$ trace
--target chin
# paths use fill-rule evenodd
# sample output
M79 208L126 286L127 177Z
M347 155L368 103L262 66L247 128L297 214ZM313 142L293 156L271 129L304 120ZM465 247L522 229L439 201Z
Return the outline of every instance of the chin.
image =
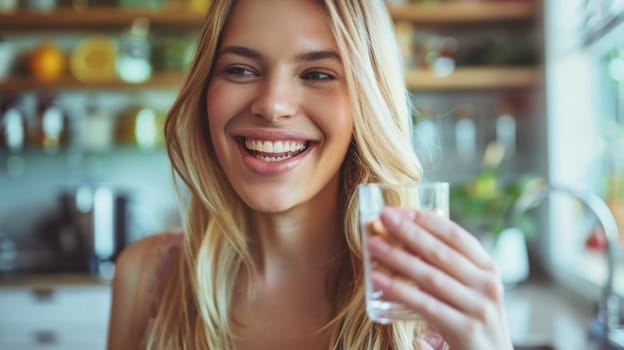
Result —
M251 210L255 212L267 214L278 214L286 212L291 209L295 206L292 199L288 200L284 199L284 201L274 197L268 201L264 199L256 200L258 199L247 200L243 200Z

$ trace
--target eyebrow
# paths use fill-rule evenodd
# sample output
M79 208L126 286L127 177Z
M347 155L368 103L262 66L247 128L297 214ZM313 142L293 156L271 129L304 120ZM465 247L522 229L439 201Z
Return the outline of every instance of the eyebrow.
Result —
M220 50L219 55L220 56L227 54L232 54L241 56L253 59L257 59L261 58L262 55L257 51L248 47L240 46L227 46Z
M334 51L311 51L309 52L304 52L296 55L296 60L305 62L308 61L313 61L325 59L334 59L338 61L341 61L339 54Z
M319 51L314 51L304 52L300 53L295 56L295 60L299 62L305 62L321 60L326 59L334 59L341 62L340 56L337 52L328 50L321 50ZM232 54L241 56L252 59L262 59L262 54L258 51L249 47L241 46L227 46L220 50L219 55L220 56L227 54Z

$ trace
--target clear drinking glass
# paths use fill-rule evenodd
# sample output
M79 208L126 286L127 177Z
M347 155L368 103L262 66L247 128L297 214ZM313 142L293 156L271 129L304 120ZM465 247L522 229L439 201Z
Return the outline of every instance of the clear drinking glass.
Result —
M410 184L395 185L374 183L370 184L362 184L358 186L359 206L359 221L363 247L365 287L366 299L366 312L370 319L379 323L388 323L399 320L419 320L419 315L411 311L401 304L384 300L382 291L374 290L371 280L371 273L377 270L392 274L394 273L379 265L370 257L367 247L367 239L373 235L379 235L392 244L399 244L389 237L387 232L380 221L379 216L384 207L392 207L415 208L422 210L431 210L445 217L449 217L449 184L445 182L423 182Z

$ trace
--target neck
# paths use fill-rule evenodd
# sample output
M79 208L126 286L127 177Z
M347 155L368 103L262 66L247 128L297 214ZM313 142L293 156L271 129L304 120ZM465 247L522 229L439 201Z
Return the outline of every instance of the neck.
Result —
M277 214L257 213L252 213L253 241L252 250L255 258L258 270L263 275L268 275L272 272L285 273L298 273L314 271L326 273L338 262L345 249L345 242L343 228L342 209L338 199L339 182L337 176L316 196L307 202L286 212Z

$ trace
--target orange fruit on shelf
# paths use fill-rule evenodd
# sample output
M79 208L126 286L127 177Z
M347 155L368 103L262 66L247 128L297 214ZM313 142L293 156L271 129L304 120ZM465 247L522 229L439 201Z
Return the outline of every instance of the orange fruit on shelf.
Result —
M45 43L37 46L29 53L27 60L29 71L34 79L44 82L50 82L58 80L65 73L66 63L66 58L64 52L56 45L49 43Z

